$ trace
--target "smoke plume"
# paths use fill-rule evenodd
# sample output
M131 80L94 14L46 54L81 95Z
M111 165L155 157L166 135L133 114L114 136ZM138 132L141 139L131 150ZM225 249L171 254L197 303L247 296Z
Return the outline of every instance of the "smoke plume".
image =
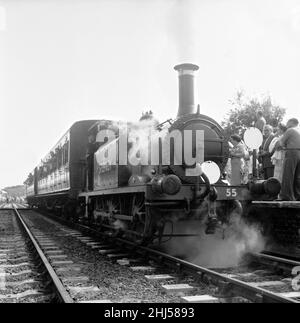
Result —
M157 128L157 122L154 120L144 120L137 123L131 125L128 129L128 144L129 142L128 160L130 164L135 165L141 164L144 165L151 165L151 158L153 158L152 154L159 154L159 138L163 139L167 133L167 128L160 131Z
M190 234L196 234L200 235L196 237L174 238L167 243L164 248L171 254L182 257L187 260L201 266L212 268L220 268L233 267L238 265L244 255L248 252L258 252L264 249L265 242L259 228L253 225L248 225L244 220L239 217L235 217L227 228L219 228L214 235L205 235L205 225L200 222L195 222L177 223L177 227L180 227L181 233Z
M197 4L198 0L176 0L173 6L170 11L169 22L169 32L174 42L176 52L178 57L177 57L180 62L188 61L187 62L197 61L199 51L198 48L198 37L196 32L197 16L196 12L197 10Z

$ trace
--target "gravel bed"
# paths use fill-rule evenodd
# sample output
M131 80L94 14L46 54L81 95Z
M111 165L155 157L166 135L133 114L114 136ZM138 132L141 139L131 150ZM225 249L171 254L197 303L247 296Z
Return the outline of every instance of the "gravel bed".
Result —
M228 268L214 269L223 274L236 274L239 280L248 283L253 283L271 281L280 281L285 283L285 285L279 285L269 286L263 287L270 291L276 293L293 292L292 284L289 280L291 276L284 275L286 276L276 274L274 270L269 268L266 270L266 265L254 264L256 265L238 267ZM242 276L238 275L244 273L249 273L252 275ZM265 275L263 271L266 271Z
M24 303L41 302L44 300L40 297L34 296L27 296L20 298L11 298L2 299L1 296L8 296L25 292L32 290L40 290L44 294L42 282L20 284L20 282L31 279L38 280L39 276L35 261L31 256L31 252L28 248L26 239L22 233L18 222L13 211L5 210L0 210L0 255L1 253L0 264L1 269L5 274L5 276L0 278L1 283L0 288L0 303ZM26 273L22 273L22 272L31 270L33 272ZM12 275L14 274L20 274L18 275ZM12 285L11 283L17 283Z
M40 231L46 233L48 238L52 238L59 247L68 256L67 260L72 260L76 265L80 265L81 271L76 273L77 276L88 276L90 281L82 283L68 283L68 286L82 286L91 285L96 286L101 290L92 295L83 295L82 300L93 296L99 299L108 299L113 302L127 303L128 302L137 303L141 302L150 303L157 303L180 302L180 297L175 295L168 295L164 294L160 287L163 284L171 284L172 282L150 282L144 278L145 273L134 272L127 267L118 264L85 245L76 238L66 235L62 235L62 231L57 229L58 227L63 229L70 230L69 228L46 218L33 211L27 211L22 213L24 218L30 227ZM197 294L211 294L215 290L211 287L197 283ZM194 279L188 277L181 278L179 283L188 283L195 285ZM172 274L172 271L162 268L158 273L167 273ZM66 272L59 276L64 277L70 276L70 272Z

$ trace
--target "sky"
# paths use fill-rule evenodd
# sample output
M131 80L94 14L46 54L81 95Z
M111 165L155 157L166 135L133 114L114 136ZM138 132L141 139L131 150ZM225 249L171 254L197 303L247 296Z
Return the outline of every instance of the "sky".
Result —
M183 62L195 63L200 67L197 73L197 99L201 106L201 111L220 122L230 108L229 100L233 98L237 90L242 89L250 96L271 95L273 102L287 109L287 117L300 117L299 109L300 95L300 0L92 0L0 0L0 188L23 183L29 173L70 126L77 120L88 119L138 120L143 111L151 109L160 121L176 116L178 103L178 81L173 66Z

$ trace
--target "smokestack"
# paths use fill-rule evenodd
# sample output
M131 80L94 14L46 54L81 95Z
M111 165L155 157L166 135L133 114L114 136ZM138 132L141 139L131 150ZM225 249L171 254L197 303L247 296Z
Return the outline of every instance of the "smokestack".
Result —
M176 65L174 68L178 72L179 84L179 105L177 117L183 116L184 115L196 113L195 95L194 90L195 86L194 84L195 72L200 68L196 65L187 63L185 64Z

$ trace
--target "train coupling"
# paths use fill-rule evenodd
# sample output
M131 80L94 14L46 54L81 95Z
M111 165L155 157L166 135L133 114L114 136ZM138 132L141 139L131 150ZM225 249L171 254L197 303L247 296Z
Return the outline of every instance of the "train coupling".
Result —
M210 235L215 234L217 228L219 223L218 222L217 218L215 217L209 217L206 223L206 225L205 234Z

